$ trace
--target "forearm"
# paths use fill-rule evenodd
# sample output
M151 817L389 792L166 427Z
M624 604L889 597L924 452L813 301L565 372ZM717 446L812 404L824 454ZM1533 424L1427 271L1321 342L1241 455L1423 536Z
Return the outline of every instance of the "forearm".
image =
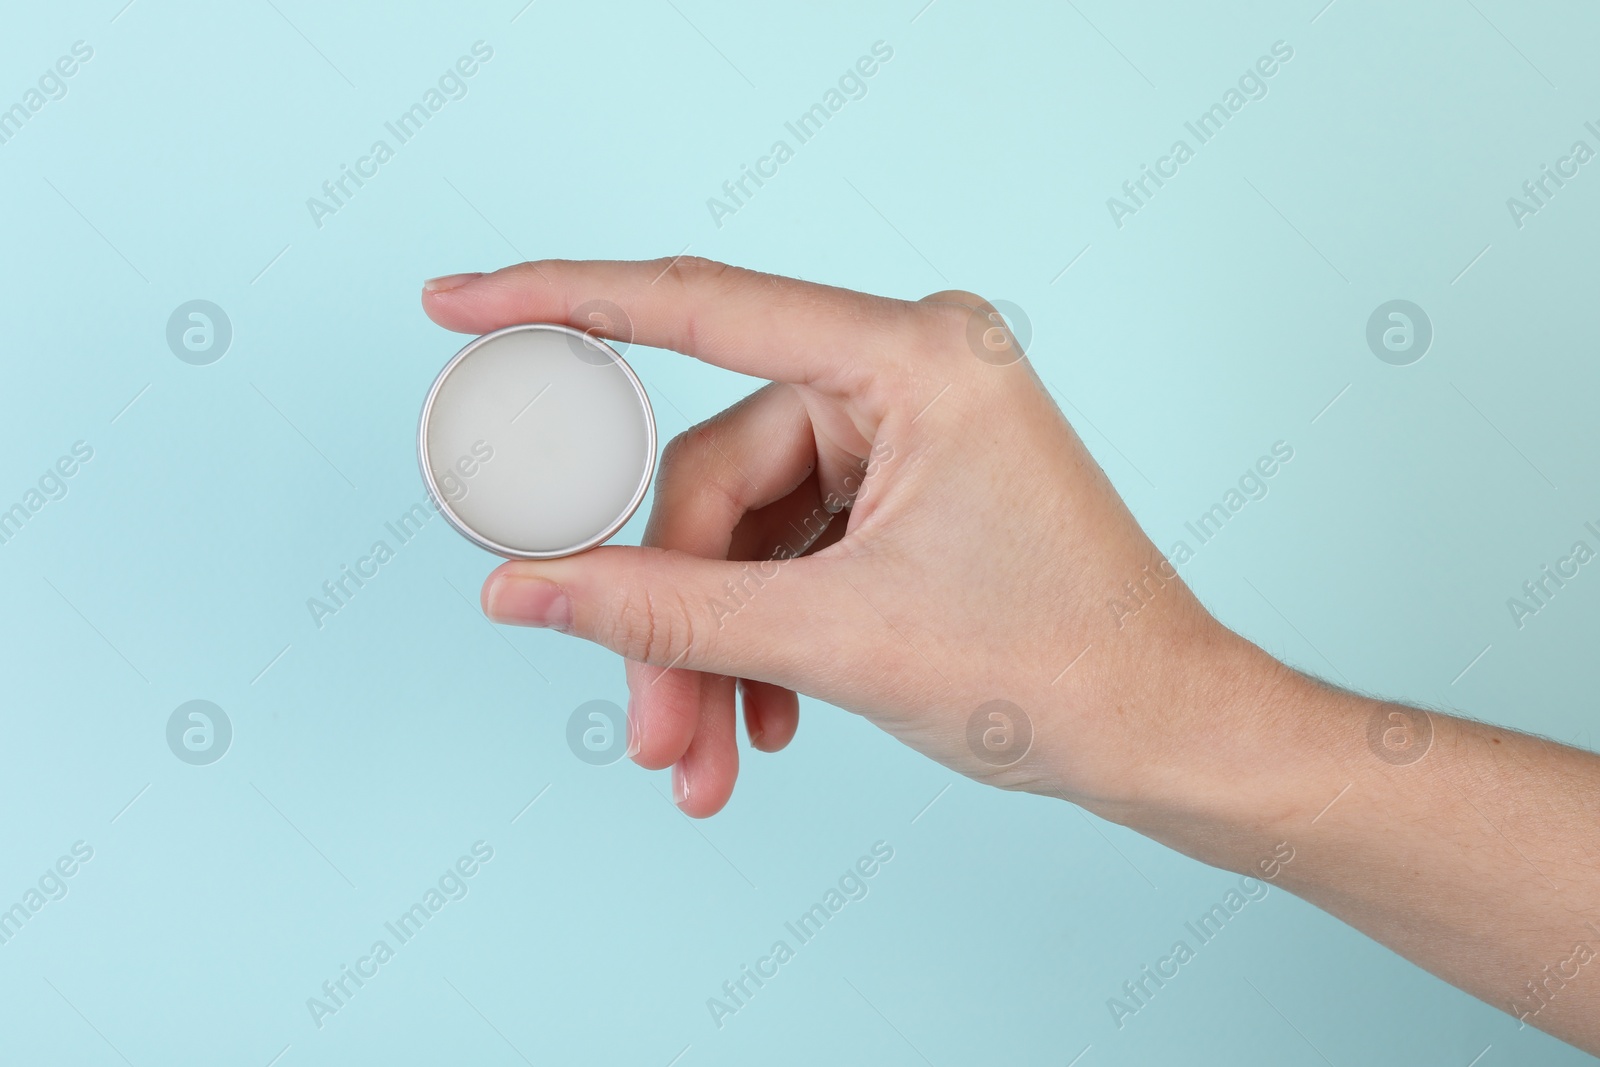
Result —
M1206 703L1206 731L1187 766L1153 776L1151 796L1101 813L1213 865L1270 880L1338 917L1440 977L1527 1022L1592 1052L1600 1047L1600 757L1526 735L1336 691L1270 662L1252 646L1233 651L1239 662L1193 687L1188 698Z

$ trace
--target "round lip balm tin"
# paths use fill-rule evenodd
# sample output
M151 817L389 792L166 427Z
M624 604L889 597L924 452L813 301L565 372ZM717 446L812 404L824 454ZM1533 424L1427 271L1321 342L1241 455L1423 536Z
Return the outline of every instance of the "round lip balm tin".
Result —
M418 433L419 464L430 496L450 524L478 546L511 559L549 559L574 554L602 544L624 525L640 505L654 472L657 436L654 414L640 379L618 353L602 339L563 325L538 323L511 326L482 335L467 344L442 369L423 404Z

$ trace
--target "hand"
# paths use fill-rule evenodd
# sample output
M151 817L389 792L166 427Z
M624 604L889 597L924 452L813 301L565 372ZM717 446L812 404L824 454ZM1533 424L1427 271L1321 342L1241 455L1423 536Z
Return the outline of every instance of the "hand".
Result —
M593 328L568 317L583 302L603 298L626 311L637 343L681 352L773 383L667 444L642 547L607 546L563 560L506 562L485 581L483 607L497 621L554 628L609 647L628 661L630 755L645 768L674 767L674 798L689 815L710 816L728 801L737 773L735 679L753 747L775 752L795 734L799 691L865 716L916 750L978 780L1116 808L1136 803L1150 782L1184 770L1194 736L1227 729L1219 698L1266 657L1213 621L1148 540L1060 412L992 307L968 292L943 292L909 303L683 258L670 262L540 262L431 282L422 299L428 315L449 329L478 334L516 323L547 321ZM1141 583L1149 600L1135 614L1111 605L1132 603L1126 583Z
M500 621L557 627L628 657L634 758L646 767L673 766L677 802L691 816L711 815L728 800L736 776L735 681L755 748L777 750L795 733L798 691L864 715L917 750L981 781L1067 798L1212 865L1276 881L1464 989L1569 1041L1600 1051L1600 984L1572 976L1600 942L1600 865L1593 844L1600 803L1600 758L1544 739L1334 690L1283 666L1209 617L1141 531L985 302L955 291L905 303L682 258L672 263L545 262L431 283L424 306L441 325L475 333L526 321L567 322L584 301L603 298L624 308L639 340L774 382L667 446L642 548L605 547L561 560L505 563L485 583L484 608ZM1395 719L1430 722L1420 752L1398 761L1387 758L1372 731Z

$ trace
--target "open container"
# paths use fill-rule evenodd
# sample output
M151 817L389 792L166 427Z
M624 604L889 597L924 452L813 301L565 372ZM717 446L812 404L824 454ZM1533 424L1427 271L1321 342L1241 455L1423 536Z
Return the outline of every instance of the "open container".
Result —
M449 523L470 541L510 559L551 559L585 551L611 538L639 508L654 472L657 436L654 414L640 379L617 351L602 339L562 324L514 325L480 336L463 347L443 368L424 401L418 429L418 462L430 496Z

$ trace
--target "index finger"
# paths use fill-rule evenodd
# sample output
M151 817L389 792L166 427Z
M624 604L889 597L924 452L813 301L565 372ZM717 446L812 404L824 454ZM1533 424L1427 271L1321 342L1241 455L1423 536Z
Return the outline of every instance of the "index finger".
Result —
M612 337L606 326L573 318L585 302L602 298L617 305L631 321L633 337L612 338L677 351L750 376L844 392L865 375L898 357L894 337L899 326L916 312L914 303L743 269L694 256L650 261L534 261L479 275L459 275L430 282L422 294L424 310L437 324L463 333L483 333L522 322L554 322Z

